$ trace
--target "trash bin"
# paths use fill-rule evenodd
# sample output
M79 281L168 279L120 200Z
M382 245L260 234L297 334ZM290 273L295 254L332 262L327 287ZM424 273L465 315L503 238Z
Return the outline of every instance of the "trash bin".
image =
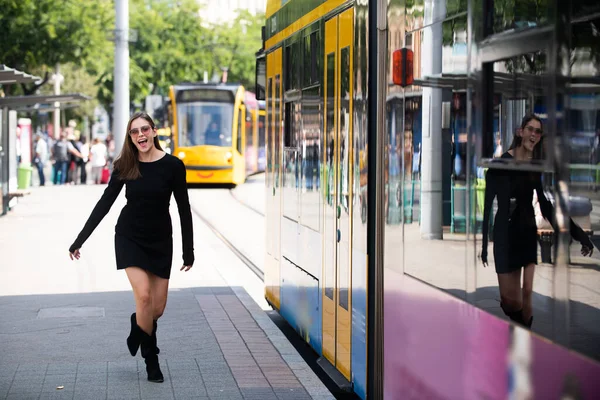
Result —
M18 166L18 174L17 179L18 189L26 189L30 187L33 168L30 165L22 164Z

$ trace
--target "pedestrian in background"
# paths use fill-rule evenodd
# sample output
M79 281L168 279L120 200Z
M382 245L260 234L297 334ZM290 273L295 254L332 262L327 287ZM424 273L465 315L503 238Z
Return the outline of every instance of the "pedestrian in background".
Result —
M34 163L38 171L39 176L40 186L45 186L45 177L44 168L46 163L48 159L48 146L46 142L41 135L37 134L35 141L35 152Z
M102 176L102 171L104 167L107 163L107 148L105 144L101 142L100 138L95 138L92 145L90 149L90 157L91 167L92 181L96 184L100 184Z
M82 157L80 152L67 140L67 136L65 132L60 134L60 139L55 142L52 148L52 157L54 164L54 172L53 181L54 185L63 184L67 181L67 176L69 168L70 155Z
M87 166L89 159L90 149L89 145L85 136L80 136L79 143L79 149L82 156L80 166L79 165L80 171L80 184L87 184Z
M192 220L186 182L186 168L181 160L163 151L159 143L154 122L146 113L135 113L129 121L124 145L119 156L115 161L112 175L107 187L81 232L69 249L71 259L79 259L81 247L108 212L124 186L126 190L127 204L123 209L116 225L115 246L117 269L126 271L135 298L136 310L130 317L131 329L127 344L132 357L141 347L141 355L145 359L148 381L163 382L164 378L159 366L157 340L157 321L162 315L166 305L173 251L171 218L169 212L170 197L174 194L178 207L181 224L183 243L183 265L180 270L190 271L194 261Z

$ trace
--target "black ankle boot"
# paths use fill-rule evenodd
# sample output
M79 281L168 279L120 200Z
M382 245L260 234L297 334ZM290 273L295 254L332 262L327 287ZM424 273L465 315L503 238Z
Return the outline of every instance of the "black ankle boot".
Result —
M142 331L137 324L136 317L136 313L133 313L130 318L131 324L131 329L130 334L127 339L127 345L131 355L135 356L137 352L141 342L142 334L141 336Z
M152 336L154 345L156 349L156 354L160 354L160 350L157 346L157 340L156 336L157 328L157 320L154 320L153 323L153 329Z
M164 382L164 378L160 368L159 362L157 354L157 349L154 340L153 335L149 335L145 332L142 331L141 352L142 357L145 359L146 369L148 376L148 381L153 382Z
M501 303L500 305L504 313L513 321L522 325L525 325L523 316L523 312L522 309L515 311L510 311Z
M531 329L533 321L533 316L531 316L529 320L525 325L528 329Z

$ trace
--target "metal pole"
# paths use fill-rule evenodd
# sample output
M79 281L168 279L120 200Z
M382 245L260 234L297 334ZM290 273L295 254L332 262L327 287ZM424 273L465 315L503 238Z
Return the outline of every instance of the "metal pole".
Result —
M129 13L128 0L115 0L116 21L115 42L115 55L114 82L113 135L115 143L115 153L119 154L125 139L125 131L129 116L129 102L130 98L129 87L129 52L128 48L129 30Z
M60 102L55 102L54 121L54 138L57 139L61 136L59 134L60 130ZM57 63L55 67L54 82L54 95L60 95L60 86L62 81L62 77L60 74L60 64Z
M421 227L421 238L438 240L443 238L443 220L442 207L443 203L442 186L442 89L423 87L422 120L423 131L422 148ZM442 22L446 13L445 0L426 0L424 23L426 27L423 34L422 73L423 77L439 74L442 72Z
M384 209L383 205L385 145L385 122L386 74L380 71L386 71L387 53L387 0L377 0L368 2L368 109L367 113L368 125L368 222L367 226L368 234L367 250L368 254L367 345L367 399L383 399L384 361L384 309L383 305L384 295L384 261Z

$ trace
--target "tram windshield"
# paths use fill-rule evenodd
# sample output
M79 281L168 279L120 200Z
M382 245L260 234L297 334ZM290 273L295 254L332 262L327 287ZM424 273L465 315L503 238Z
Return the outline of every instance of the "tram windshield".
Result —
M233 104L214 102L191 102L178 105L177 111L178 121L178 138L180 147L186 147L206 145L228 147L232 146L232 134Z

